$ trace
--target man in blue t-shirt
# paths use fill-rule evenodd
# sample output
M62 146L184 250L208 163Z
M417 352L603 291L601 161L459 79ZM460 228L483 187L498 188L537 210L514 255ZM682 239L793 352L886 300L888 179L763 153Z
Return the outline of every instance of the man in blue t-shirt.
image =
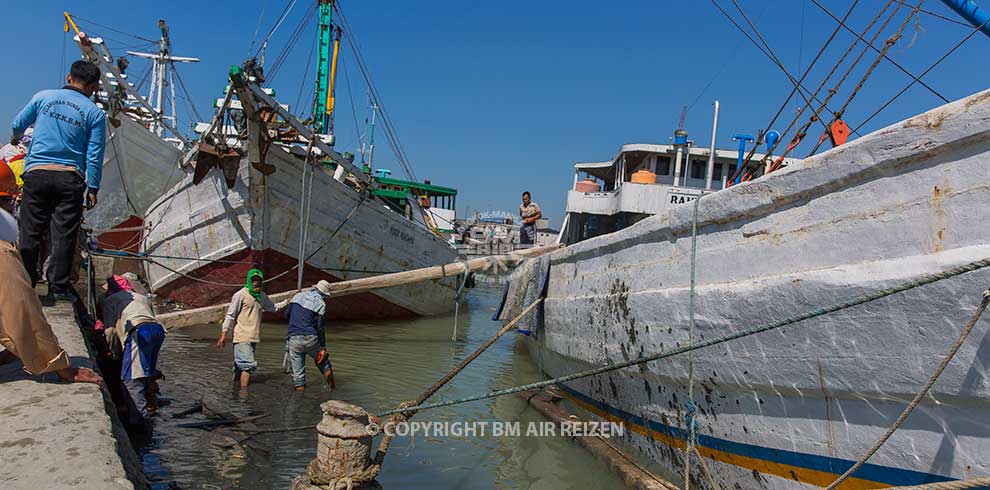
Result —
M324 320L326 310L325 299L331 295L330 283L322 279L314 288L297 293L292 299L285 313L288 322L287 343L286 347L291 365L294 386L297 391L305 391L305 361L307 355L311 356L332 390L336 388L332 367L326 351Z
M105 113L89 99L100 85L101 73L97 65L80 59L72 64L63 88L39 91L15 118L11 126L14 137L19 137L33 124L34 131L25 164L19 224L19 250L33 285L38 282L38 265L40 244L50 230L52 235L49 291L54 299L77 300L78 296L70 283L71 269L84 208L90 209L96 205L102 170L106 132Z

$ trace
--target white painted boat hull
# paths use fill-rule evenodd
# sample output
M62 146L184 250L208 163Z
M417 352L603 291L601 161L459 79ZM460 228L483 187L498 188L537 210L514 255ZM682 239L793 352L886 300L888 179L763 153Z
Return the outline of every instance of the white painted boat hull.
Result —
M982 92L879 131L756 180L701 198L698 209L695 340L710 339L824 306L990 256L990 230L985 226L990 200L990 92ZM786 489L828 485L873 445L925 383L971 316L990 282L990 271L983 269L787 327L696 351L695 382L699 449L720 488ZM692 205L687 203L618 232L582 242L526 264L513 275L503 319L511 318L536 297L547 265L549 272L545 309L522 323L533 331L526 344L550 377L649 355L688 344ZM990 383L990 319L984 316L922 404L886 444L843 488L875 488L990 475ZM683 476L688 398L688 354L569 383L564 389L582 406L598 416L625 422L625 442L666 472ZM696 461L691 470L693 487L711 487Z
M184 172L179 168L180 152L176 146L164 140L131 118L119 116L120 126L115 128L108 122L108 131L98 205L85 213L86 226L100 234L117 226L133 217L142 218L153 202L185 176Z

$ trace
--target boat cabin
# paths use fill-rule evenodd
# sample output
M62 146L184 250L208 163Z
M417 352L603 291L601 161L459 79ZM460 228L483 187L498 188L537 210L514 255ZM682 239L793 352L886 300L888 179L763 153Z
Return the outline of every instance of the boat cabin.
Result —
M561 243L570 244L622 229L673 206L691 202L704 193L713 192L726 188L736 169L739 158L739 150L716 149L709 176L709 159L711 152L708 148L696 147L689 142L678 144L628 144L623 146L612 160L597 162L576 162L573 186L568 192L565 220L561 232ZM764 155L757 153L749 163L759 177L764 172L760 161ZM785 166L794 159L785 159Z
M387 177L391 172L384 169L375 169L373 179L378 182L379 188L372 190L372 194L382 198L389 208L404 215L412 220L418 208L422 209L425 221L435 232L444 233L453 233L454 226L457 190L452 188L434 185L427 181L422 183ZM410 206L408 201L415 199L419 206Z

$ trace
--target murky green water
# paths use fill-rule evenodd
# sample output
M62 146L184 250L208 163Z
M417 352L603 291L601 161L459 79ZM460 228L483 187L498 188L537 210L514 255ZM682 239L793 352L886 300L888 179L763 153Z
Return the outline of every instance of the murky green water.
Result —
M493 289L473 289L461 311L459 342L451 342L453 316L388 323L335 323L328 326L328 341L339 389L330 393L313 365L307 367L308 391L294 393L290 377L282 373L285 325L266 325L257 352L259 371L246 393L231 382L231 349L215 350L216 327L186 328L169 335L159 365L168 378L162 382L162 396L173 401L162 408L151 437L136 441L154 488L210 489L243 488L287 488L290 480L302 472L315 453L316 433L310 430L258 435L252 439L259 448L223 448L211 433L199 429L177 428L177 424L205 420L201 414L175 420L170 416L194 405L201 397L210 408L240 415L272 414L256 424L259 428L315 425L320 419L319 403L330 398L345 400L377 413L416 396L497 331L501 324L489 320L501 292ZM596 489L624 488L621 483L605 466L565 437L426 437L396 437L379 478L386 489ZM490 348L433 399L447 399L539 380L538 370L511 333ZM516 395L424 412L416 416L415 421L518 421L524 429L528 423L545 420Z

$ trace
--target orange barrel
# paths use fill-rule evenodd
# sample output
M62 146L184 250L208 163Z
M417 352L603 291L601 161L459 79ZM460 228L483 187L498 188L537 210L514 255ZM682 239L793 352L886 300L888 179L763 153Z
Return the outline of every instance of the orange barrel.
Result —
M641 184L656 184L656 173L646 170L640 170L632 174L631 178L631 182Z
M589 179L584 179L575 183L574 190L580 192L588 193L593 192L600 192L601 187L598 183L593 180Z

